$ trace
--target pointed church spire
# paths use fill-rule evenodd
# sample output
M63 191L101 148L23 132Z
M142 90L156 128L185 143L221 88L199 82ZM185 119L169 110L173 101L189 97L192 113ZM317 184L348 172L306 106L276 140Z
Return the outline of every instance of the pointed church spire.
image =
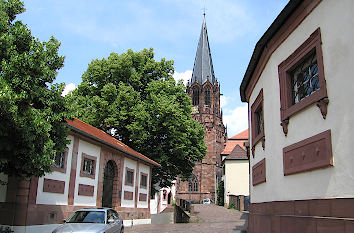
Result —
M201 32L198 44L193 71L191 83L197 82L202 85L203 84L208 80L213 84L215 83L215 78L212 60L211 56L209 43L208 39L206 23L205 12L203 13L204 17Z

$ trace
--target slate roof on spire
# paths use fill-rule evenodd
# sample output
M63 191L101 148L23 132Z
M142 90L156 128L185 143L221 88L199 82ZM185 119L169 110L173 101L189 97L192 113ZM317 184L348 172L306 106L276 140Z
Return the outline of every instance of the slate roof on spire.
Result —
M195 59L191 83L197 82L202 85L203 84L208 80L213 84L215 83L215 78L212 60L211 56L210 49L207 32L205 13L204 14L204 18L203 20L201 32L199 40Z

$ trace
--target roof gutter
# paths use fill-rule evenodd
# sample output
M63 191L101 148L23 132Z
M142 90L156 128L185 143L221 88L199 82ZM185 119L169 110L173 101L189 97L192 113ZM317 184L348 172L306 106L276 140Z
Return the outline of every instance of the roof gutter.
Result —
M125 153L133 157L144 161L150 164L154 165L158 167L161 167L161 165L156 162L155 163L148 160L144 158L138 156L130 152L118 147L107 142L86 132L68 124L66 125L72 130L84 136L88 137L92 139L108 146Z
M288 4L284 8L270 26L257 43L254 50L251 58L243 78L240 88L241 102L247 102L246 91L252 77L257 66L263 51L266 46L271 39L278 31L288 18L297 8L304 0L290 0Z

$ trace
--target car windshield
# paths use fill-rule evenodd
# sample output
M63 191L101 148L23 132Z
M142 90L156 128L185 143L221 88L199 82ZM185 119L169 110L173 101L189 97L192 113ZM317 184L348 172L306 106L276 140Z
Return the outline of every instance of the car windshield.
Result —
M67 223L105 223L105 212L103 211L77 211L68 219Z

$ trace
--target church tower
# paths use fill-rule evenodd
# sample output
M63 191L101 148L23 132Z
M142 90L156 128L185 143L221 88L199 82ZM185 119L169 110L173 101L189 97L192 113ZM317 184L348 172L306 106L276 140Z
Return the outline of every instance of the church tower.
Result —
M205 129L205 142L207 146L207 152L202 161L196 164L193 171L193 174L188 181L177 180L177 197L182 199L189 200L195 203L199 203L206 198L210 198L215 204L216 192L217 187L222 175L221 166L221 158L220 154L223 150L225 141L227 137L226 130L222 120L222 113L220 109L220 85L215 77L209 44L206 24L205 13L204 16L194 64L191 81L187 85L187 93L192 99L193 110L192 111L192 118L198 121Z

